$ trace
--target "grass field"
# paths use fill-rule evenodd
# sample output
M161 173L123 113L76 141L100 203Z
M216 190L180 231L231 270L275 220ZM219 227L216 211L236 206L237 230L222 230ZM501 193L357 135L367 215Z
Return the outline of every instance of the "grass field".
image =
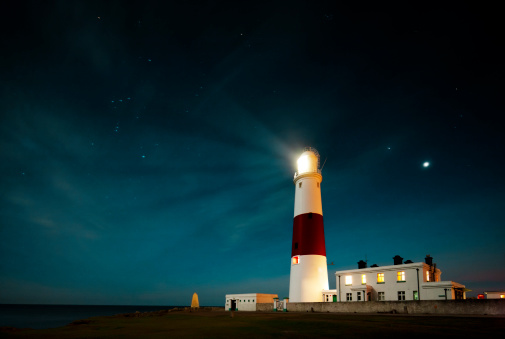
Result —
M235 312L233 318L230 312L218 311L211 312L207 311L181 312L157 312L134 315L120 315L108 317L97 317L79 321L61 328L39 330L3 328L0 332L0 337L61 338L108 338L113 337L188 338L276 338L280 337L359 338L363 337L378 338L386 337L395 338L431 338L436 337L463 338L502 337L505 332L505 318L501 317L414 316L400 315L370 315L315 313L280 313Z

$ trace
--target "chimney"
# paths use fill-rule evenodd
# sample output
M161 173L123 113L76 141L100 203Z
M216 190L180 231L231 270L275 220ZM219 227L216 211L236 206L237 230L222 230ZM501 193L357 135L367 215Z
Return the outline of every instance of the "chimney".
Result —
M425 258L425 260L426 264L431 266L433 263L433 258L428 254Z
M409 260L407 260L403 263L406 264L410 264L414 262L410 260Z
M367 263L365 261L361 260L358 263L358 269L368 268L367 267Z
M403 264L403 258L398 255L397 254L394 258L393 256L394 261L394 265L399 265Z

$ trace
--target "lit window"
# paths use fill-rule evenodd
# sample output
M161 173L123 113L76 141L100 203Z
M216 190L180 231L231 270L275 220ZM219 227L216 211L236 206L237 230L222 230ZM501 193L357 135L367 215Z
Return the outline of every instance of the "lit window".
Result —
M426 281L430 281L430 273L428 270L426 273Z
M357 292L357 301L361 301L361 292Z
M398 291L398 299L399 301L404 300L405 300L405 291Z
M385 292L378 292L378 300L380 301L384 301L385 299Z
M346 300L348 301L352 301L352 293L346 293Z
M403 281L407 280L405 278L405 271L398 271L397 274L397 281Z
M346 276L345 279L345 285L352 285L352 276Z
M504 299L505 297L505 295L503 294L499 296L501 297L500 298Z
M362 278L361 281L362 284L366 284L366 276L364 273L361 278Z
M413 300L419 300L419 298L418 291L413 291Z
M378 273L377 276L377 283L384 283L384 273Z
M298 256L294 256L292 259L292 264L299 264L299 258Z

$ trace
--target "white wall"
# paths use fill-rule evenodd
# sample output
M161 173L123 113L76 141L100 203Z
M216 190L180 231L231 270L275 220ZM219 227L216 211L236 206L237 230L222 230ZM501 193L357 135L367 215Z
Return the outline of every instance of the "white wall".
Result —
M451 300L455 299L455 295L454 288L464 288L464 285L449 281L426 281L426 272L431 268L424 263L410 263L412 264L393 265L380 267L341 271L336 271L336 282L337 290L339 286L338 276L340 275L340 290L338 294L340 301L347 301L346 293L351 293L353 302L357 301L357 292L361 292L361 301L364 301L363 292L371 292L371 300L374 301L378 300L379 292L384 292L384 301L394 301L398 300L398 292L401 291L405 292L405 300L414 300L414 291L417 291L420 300L445 300L445 289L447 289L447 300ZM405 271L405 281L398 281L398 271ZM377 283L377 273L384 273L384 283ZM346 286L346 276L352 276L352 285ZM366 275L366 286L361 283L361 278L363 274ZM435 276L440 280L441 271L436 268ZM419 273L419 289L417 276Z
M347 301L346 294L352 292L352 301L357 301L357 292L361 292L361 301L365 301L363 293L371 292L371 301L378 300L379 292L384 292L385 300L398 300L398 291L405 291L405 300L414 300L414 291L418 291L417 278L417 272L415 268L404 267L404 265L397 265L393 268L390 266L381 268L363 269L352 271L337 272L337 290L338 288L338 275L340 275L340 281L341 293L339 293L342 301ZM405 281L398 282L397 275L398 271L405 271ZM384 273L384 284L377 281L377 273ZM346 285L346 276L352 276L352 285ZM362 285L362 275L366 275L366 285ZM420 284L422 284L421 269L419 274Z
M486 299L505 299L505 291L500 291L502 292L485 292L486 296Z
M231 301L236 299L237 311L256 311L256 303L266 303L270 302L273 303L273 299L277 298L277 294L272 294L250 293L245 294L227 294L225 297L225 310L230 310L231 306Z
M295 194L294 217L307 213L315 213L323 215L320 184L322 180L322 176L318 173L311 173L299 175L295 181Z
M328 290L329 287L327 271L327 261L325 256L317 255L301 255L299 264L295 264L291 263L290 281L289 292L289 297L292 302L323 302L322 290Z

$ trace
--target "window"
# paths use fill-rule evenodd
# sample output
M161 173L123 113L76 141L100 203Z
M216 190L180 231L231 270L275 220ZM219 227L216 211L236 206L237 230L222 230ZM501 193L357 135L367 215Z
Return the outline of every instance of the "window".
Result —
M251 301L254 302L254 299Z
M357 292L357 301L361 301L361 292Z
M299 264L299 258L298 256L294 256L292 259L292 264Z
M505 298L505 295L501 294L503 295L500 295L500 298L503 299Z
M348 301L352 301L352 293L346 293L346 300Z
M428 271L426 271L426 281L429 282L430 280L430 272Z
M382 283L386 282L384 280L384 273L378 273L377 276L377 283Z
M346 276L345 279L345 285L352 285L352 276Z
M413 291L413 300L419 300L418 291Z
M250 300L247 301L250 302Z
M405 271L398 271L397 274L397 280L398 282L402 282L406 281L405 276Z
M302 182L299 183L299 188L303 187L302 186Z
M384 301L385 299L385 292L378 292L378 300L380 301Z
M320 183L318 181L317 185L318 189L320 187Z
M366 276L364 273L361 278L361 282L363 285L366 284Z
M398 291L398 299L399 301L404 300L405 300L405 291Z
M297 249L298 249L298 243L295 243L294 248Z

